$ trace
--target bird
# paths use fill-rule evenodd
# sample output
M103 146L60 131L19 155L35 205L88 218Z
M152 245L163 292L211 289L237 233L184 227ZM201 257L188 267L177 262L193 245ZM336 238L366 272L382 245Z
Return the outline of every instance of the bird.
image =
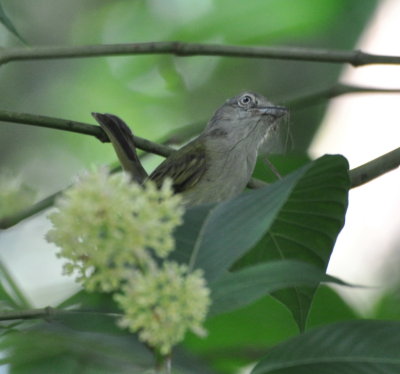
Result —
M181 194L185 206L189 207L207 203L217 203L231 199L241 193L245 188L251 177L255 167L259 148L275 129L281 118L287 115L288 111L285 107L272 104L267 98L260 94L250 91L245 91L225 101L223 105L219 107L211 118L203 131L194 139L169 156L148 176L137 155L131 130L119 117L109 114L92 113L110 139L124 169L130 173L136 182L142 183L146 180L151 180L159 187L166 178L171 178L174 192Z

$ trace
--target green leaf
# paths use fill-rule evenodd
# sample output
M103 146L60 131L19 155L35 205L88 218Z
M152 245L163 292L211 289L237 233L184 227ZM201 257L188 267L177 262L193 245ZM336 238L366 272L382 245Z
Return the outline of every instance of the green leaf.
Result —
M348 168L347 161L341 156L327 155L306 165L273 184L264 188L246 193L233 200L212 206L205 206L188 210L183 224L176 232L177 247L172 256L178 261L189 263L192 268L200 268L204 270L207 281L213 282L223 275L239 258L246 254L233 268L237 269L267 261L290 259L306 262L325 271L335 240L343 225L345 212L347 207L347 195L349 187ZM290 309L300 329L304 328L315 288L297 287L280 291L273 294Z
M2 23L7 29L10 32L18 38L19 40L25 44L26 44L25 40L24 40L15 27L9 18L6 14L2 6L1 1L0 3L0 23Z
M335 290L326 285L321 285L318 289L314 297L307 322L307 329L340 321L347 321L360 318L359 316Z
M212 210L215 209L215 205L209 204L207 205L202 205L191 208L186 211L184 217L184 224L178 227L175 232L176 247L171 256L171 258L182 263L190 263L195 261L198 250L204 237L204 232L207 222L208 217L212 214Z
M96 292L89 292L85 290L80 290L65 300L56 307L62 309L70 309L73 307L78 307L79 309L94 310L100 310L109 312L113 312L118 311L118 309L115 302L114 302L111 294Z
M152 351L138 340L136 336L125 330L120 330L115 326L115 331L111 333L104 333L106 321L98 316L92 316L93 321L80 321L83 326L76 325L83 314L78 315L71 315L69 321L52 319L51 323L39 324L22 332L9 334L0 340L0 349L7 353L3 355L3 362L11 365L10 373L27 374L38 373L42 374L65 373L74 373L78 371L84 373L102 373L106 374L117 373L133 373L137 374L152 373L155 365L155 359ZM174 355L174 367L179 373L202 374L216 374L208 366L187 352L180 349ZM73 317L75 322L71 324Z
M118 327L116 322L118 317L123 313L117 306L111 294L95 292L88 292L84 290L80 290L57 306L58 309L77 309L76 313L71 314L57 315L51 317L62 325L74 330L83 331L93 331L97 333L103 333L117 335L123 335L127 332Z
M391 285L380 297L376 302L373 309L370 314L371 318L377 319L381 319L400 320L400 285L397 280L397 284ZM395 265L397 262L397 258L396 260Z
M176 249L173 254L174 259L185 259L194 268L202 268L208 281L213 281L223 274L234 262L259 241L272 224L278 213L289 197L292 191L301 178L315 163L311 163L292 173L283 179L269 186L243 194L232 200L212 206L199 207L194 210L189 209L185 217L184 224L176 230ZM190 237L190 233L196 235Z
M52 373L56 372L67 373L76 373L78 366L82 372L96 369L100 373L143 373L145 368L151 368L153 364L152 354L130 334L125 332L125 336L116 336L94 332L79 332L52 321L52 324L43 324L22 333L9 334L0 342L0 348L8 353L4 361L12 366L11 373ZM51 364L58 363L56 370Z
M326 374L374 374L378 373L395 374L400 373L400 322L388 321L360 320L361 321L342 322L311 330L274 347L268 353L256 366L251 373L256 374L307 374L311 373Z
M349 186L348 169L347 161L343 157L337 156L325 156L313 162L303 175L302 179L298 182L268 231L255 247L238 262L234 268L238 268L264 262L286 259L292 259L310 263L325 272L336 238L344 223L344 219L347 206L347 198ZM316 288L293 287L295 288L277 291L273 295L290 309L300 329L304 328L314 293Z
M323 281L344 284L343 282L333 277L327 275L322 271L316 267L308 264L296 261L287 260L259 264L236 272L226 274L210 285L213 303L210 312L211 316L233 310L244 306L253 302L266 294L280 289L297 286L307 286L314 287Z
M30 304L26 298L23 292L17 284L3 261L0 261L0 305L4 311L4 309L16 309L29 308Z

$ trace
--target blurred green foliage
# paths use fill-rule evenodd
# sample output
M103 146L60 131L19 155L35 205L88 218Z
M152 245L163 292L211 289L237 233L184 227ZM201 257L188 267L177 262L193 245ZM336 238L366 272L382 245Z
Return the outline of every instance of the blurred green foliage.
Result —
M165 55L138 56L10 63L0 68L0 83L4 94L0 97L0 108L9 110L48 115L93 123L89 112L95 111L115 113L125 119L138 135L158 141L173 129L192 123L205 123L219 105L227 98L245 89L257 91L280 103L288 99L331 85L337 81L341 66L336 64L299 62L257 59L209 57L190 57L182 58ZM219 43L246 45L272 45L351 49L376 5L375 0L254 0L250 2L223 0L192 1L188 0L81 1L55 2L46 0L28 1L1 0L13 22L31 45L60 45L178 40L192 42ZM2 123L0 135L0 161L26 173L28 180L46 192L64 186L77 171L92 164L106 163L115 159L111 146L102 144L88 137L50 130ZM292 111L290 124L295 152L305 152L326 108L323 103L316 106ZM19 43L11 34L4 33L0 38L0 42L5 49Z
M23 39L7 15L2 6L0 2L0 24L1 24L14 35L21 41L24 42Z

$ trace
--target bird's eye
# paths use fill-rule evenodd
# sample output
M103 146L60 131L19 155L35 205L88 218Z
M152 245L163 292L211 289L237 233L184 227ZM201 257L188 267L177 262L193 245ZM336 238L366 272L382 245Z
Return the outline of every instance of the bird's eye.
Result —
M253 97L249 95L243 95L239 100L238 104L243 107L249 107L253 102Z

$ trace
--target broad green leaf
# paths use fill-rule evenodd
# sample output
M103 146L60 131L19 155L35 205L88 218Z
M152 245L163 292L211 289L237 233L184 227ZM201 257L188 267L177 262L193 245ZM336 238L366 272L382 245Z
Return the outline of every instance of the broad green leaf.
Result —
M22 37L17 30L9 18L6 14L2 6L1 1L0 4L0 23L2 23L7 29L9 31L18 38L21 42L25 43L24 39Z
M204 237L204 231L209 217L212 213L212 210L216 207L213 205L202 205L186 210L184 217L184 224L178 227L175 232L176 248L170 258L183 263L188 263L194 262Z
M244 194L233 200L217 205L207 220L204 231L204 236L198 251L192 262L195 268L200 268L205 271L206 277L209 281L216 279L238 259L257 243L266 231L270 228L279 212L289 197L296 185L312 164L309 164L289 175L283 179L269 186Z
M373 318L379 319L383 319L400 320L400 286L398 283L396 286L389 289L385 292L377 302L372 313L371 314Z
M236 199L213 206L200 207L188 211L183 224L176 232L177 247L172 256L176 260L189 263L192 268L202 268L209 282L217 279L258 242L261 238L279 234L281 230L287 231L284 237L290 245L293 241L301 247L299 252L293 252L293 245L286 250L284 242L278 249L280 256L273 256L277 248L265 249L263 242L261 248L257 246L255 255L265 261L270 257L277 259L291 258L313 263L324 269L334 242L343 222L347 199L348 176L347 171L347 163L342 156L325 156L310 163L290 174L281 180L269 186L243 194ZM240 264L244 266L259 263L253 252ZM298 235L308 245L300 245ZM319 260L311 261L303 253ZM272 256L263 252L272 249ZM273 232L269 234L271 227Z
M343 157L337 156L325 156L312 163L313 167L309 168L298 183L280 211L270 228L256 246L235 265L235 268L281 259L292 259L307 262L325 271L336 239L344 223L349 185L347 161ZM294 287L290 289L280 290L273 294L290 309L300 329L304 329L315 288Z
M305 286L314 287L321 282L333 282L343 284L340 280L327 275L322 271L314 266L296 261L287 260L285 261L277 261L255 265L236 272L226 274L210 285L213 304L210 311L211 316L240 308L258 299L268 293L281 289L298 286Z
M272 224L278 213L289 197L295 186L308 169L315 163L311 163L292 173L283 179L269 186L243 194L232 200L213 206L198 207L195 211L189 210L185 217L184 223L176 232L176 249L172 256L176 259L185 259L194 268L202 268L208 281L213 281L223 274L232 264L258 242ZM200 210L200 214L195 213ZM191 232L194 236L190 237Z
M393 321L360 320L356 321L337 323L314 329L280 344L269 350L268 354L258 363L251 373L256 374L307 374L311 373L326 374L374 374L378 373L391 374L398 374L400 370L400 322Z

